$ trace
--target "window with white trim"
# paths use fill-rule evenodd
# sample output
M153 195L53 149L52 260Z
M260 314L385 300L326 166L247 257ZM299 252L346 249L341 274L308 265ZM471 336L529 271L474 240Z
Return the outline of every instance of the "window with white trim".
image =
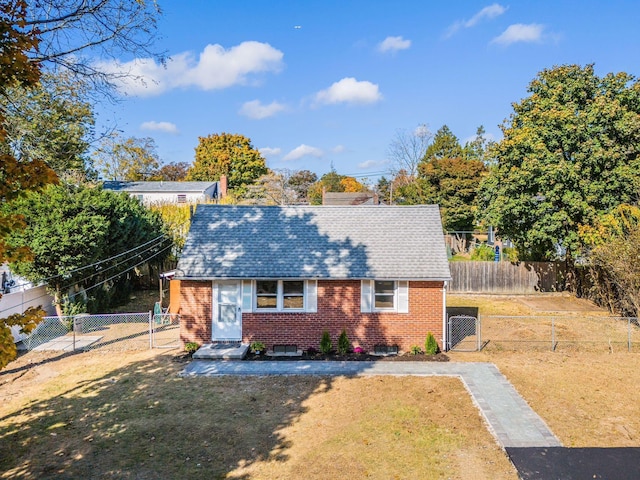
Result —
M255 280L255 311L265 310L276 311L305 311L305 294L306 292L304 280Z
M409 313L409 282L402 280L361 280L361 312L365 313L372 312L386 312Z
M376 280L374 283L374 302L373 306L375 310L395 310L396 306L396 281L382 280L383 281Z
M277 309L278 289L278 281L272 280L263 280L261 281L256 281L256 309Z

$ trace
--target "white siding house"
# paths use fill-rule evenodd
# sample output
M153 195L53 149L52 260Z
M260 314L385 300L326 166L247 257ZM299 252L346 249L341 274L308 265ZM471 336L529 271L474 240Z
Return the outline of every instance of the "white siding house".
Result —
M190 182L182 181L143 181L135 182L113 181L105 181L103 184L103 189L128 193L130 196L138 198L145 205L176 203L198 203L218 200L223 195L220 186L220 182L210 182L194 181Z

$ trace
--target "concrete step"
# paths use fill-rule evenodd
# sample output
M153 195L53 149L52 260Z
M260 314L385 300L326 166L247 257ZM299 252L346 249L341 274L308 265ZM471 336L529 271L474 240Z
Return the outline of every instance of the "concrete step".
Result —
M212 360L221 359L231 360L235 359L240 360L244 358L249 348L249 344L203 344L193 355L193 359L208 359Z

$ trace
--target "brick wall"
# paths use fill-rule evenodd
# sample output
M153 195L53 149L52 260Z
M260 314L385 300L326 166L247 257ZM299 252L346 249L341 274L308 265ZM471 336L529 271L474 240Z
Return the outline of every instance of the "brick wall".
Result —
M323 329L329 330L335 346L339 334L344 327L352 344L371 351L376 344L398 345L401 350L409 350L414 344L424 348L425 339L428 332L432 332L442 348L442 282L409 282L409 313L360 313L360 281L347 280L336 281L320 280L318 284L318 313L243 313L243 342L262 341L270 348L275 344L294 344L303 349L310 347L318 348ZM211 282L182 282L181 286L181 311L182 325L181 334L183 341L211 342Z
M180 320L181 324L180 333L180 337L183 344L189 342L195 342L201 345L206 343L210 343L212 338L212 281L188 281L182 280L180 284Z

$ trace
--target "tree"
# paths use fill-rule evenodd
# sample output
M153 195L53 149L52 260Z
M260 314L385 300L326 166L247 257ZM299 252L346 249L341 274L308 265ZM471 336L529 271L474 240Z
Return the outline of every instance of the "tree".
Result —
M466 231L473 230L476 211L475 203L478 186L486 170L484 163L479 159L466 155L458 139L447 126L443 125L436 133L423 158L418 165L418 172L417 179L413 181L405 175L401 177L396 177L396 197L404 204L428 203L439 204L444 228L449 231Z
M401 129L397 130L393 139L388 148L387 156L392 163L396 172L402 170L410 177L415 177L417 174L418 165L425 155L433 136L425 124L421 124L412 131Z
M194 181L218 181L221 175L226 175L228 179L228 187L233 190L239 190L241 194L246 190L247 186L255 182L260 176L268 173L265 160L257 149L253 147L250 139L238 134L221 133L199 138L199 142L196 148L194 163L187 175L187 180Z
M149 137L142 138L132 137L123 140L119 135L115 133L103 140L100 147L94 153L95 164L101 174L103 179L107 180L130 181L147 181L153 177L159 166L159 158L156 151L155 141Z
M288 182L290 187L295 191L298 201L305 202L309 202L308 193L309 189L313 183L315 183L318 179L316 174L308 170L301 170L292 172Z
M425 153L418 166L418 170L425 162L446 158L459 158L463 156L463 150L458 139L451 131L447 125L443 125L436 133L431 144L427 148Z
M24 216L26 228L14 231L8 240L12 246L28 246L33 257L25 261L16 259L10 263L11 270L35 283L46 280L59 308L63 302L70 288L92 290L94 296L98 285L101 296L110 296L109 288L118 289L118 282L127 281L121 275L133 266L151 258L160 258L169 254L168 247L172 244L164 235L163 225L158 215L142 206L134 197L92 187L76 187L69 185L50 185L41 192L31 192L3 207ZM148 243L146 247L118 257L107 262L103 261ZM94 305L103 306L96 297Z
M321 177L317 182L310 186L308 192L309 200L312 205L321 205L323 200L323 192L367 192L368 188L356 180L355 178L338 174L332 167L332 170Z
M419 181L424 184L423 191L428 191L427 200L440 206L444 230L451 231L473 231L477 212L476 199L479 184L486 172L485 164L478 160L468 160L462 157L448 158L436 158L421 164Z
M115 58L126 52L160 58L148 50L155 30L157 10L154 2L119 0L73 0L69 3L55 0L7 0L0 4L0 96L7 98L9 88L36 86L39 80L42 68L60 68L80 77L87 78L97 86L113 86L112 80L128 74L106 72L97 68L95 62L84 59L81 53L89 51L97 56ZM19 159L8 153L9 148L5 145L0 149L0 206L23 195L25 191L38 189L57 180L54 172L42 159ZM30 310L24 315L0 320L0 369L16 356L16 351L9 325L20 325L25 333L36 326L40 312ZM6 240L9 235L24 227L24 220L10 211L0 213L0 263L20 258L25 259L29 254L27 248L10 246ZM0 143L6 145L5 110L0 108Z
M125 54L143 58L153 58L164 62L164 56L151 49L156 37L157 18L161 12L155 0L70 0L66 1L52 0L9 0L13 5L24 5L24 18L9 20L9 26L19 31L33 33L39 42L21 50L30 64L41 65L53 70L68 72L75 76L84 78L99 90L107 93L113 88L114 82L131 73L104 68L104 61L108 59L118 60ZM102 62L95 62L96 57Z
M184 181L186 178L188 170L191 166L186 162L172 162L167 164L162 165L158 170L153 173L151 180L158 181Z
M75 79L67 73L62 74L44 74L38 84L30 87L16 86L7 88L5 96L0 97L0 107L4 113L5 142L0 143L0 147L4 152L23 162L36 159L44 161L60 177L75 171L84 176L87 172L86 155L93 132L94 119L93 108L87 99L87 86L80 80Z
M290 186L289 181L291 177L291 172L287 170L277 170L261 176L255 183L248 186L245 195L246 203L262 205L289 205L297 202L297 195L294 189Z
M37 83L40 76L40 65L30 62L26 52L37 49L39 44L39 39L35 30L30 28L25 28L26 10L23 1L15 0L0 4L0 88L0 97L7 97L7 88L18 87L28 87ZM6 147L7 135L4 109L0 109L0 144L4 147L0 148L0 205L4 205L20 196L25 190L42 188L46 184L56 180L55 173L40 159L18 159L9 153L10 149ZM33 330L44 314L43 310L30 308L22 315L15 315L0 319L0 369L16 356L17 352L10 326L20 326L22 332L27 333ZM7 240L8 234L25 227L24 219L14 212L0 212L0 264L8 261L28 258L30 253L24 245L10 245Z
M592 226L582 226L579 231L580 237L585 246L582 255L586 258L591 269L590 274L593 285L591 295L601 302L605 301L612 310L619 310L624 314L636 317L640 315L640 251L638 247L640 243L640 207L631 205L621 204L608 213L599 216Z
M486 131L482 125L477 128L476 135L474 139L466 143L463 149L463 156L467 159L475 159L487 164L491 163L491 159L487 156L489 151L494 142L488 140L485 136Z
M487 222L498 227L502 235L515 243L521 256L542 260L564 256L570 267L579 250L579 226L592 225L597 217L622 203L633 203L640 189L640 83L626 73L608 74L603 77L595 75L593 66L567 65L544 70L530 83L528 90L531 95L513 106L514 112L502 127L504 137L491 151L497 162L482 187L480 198L480 211Z

